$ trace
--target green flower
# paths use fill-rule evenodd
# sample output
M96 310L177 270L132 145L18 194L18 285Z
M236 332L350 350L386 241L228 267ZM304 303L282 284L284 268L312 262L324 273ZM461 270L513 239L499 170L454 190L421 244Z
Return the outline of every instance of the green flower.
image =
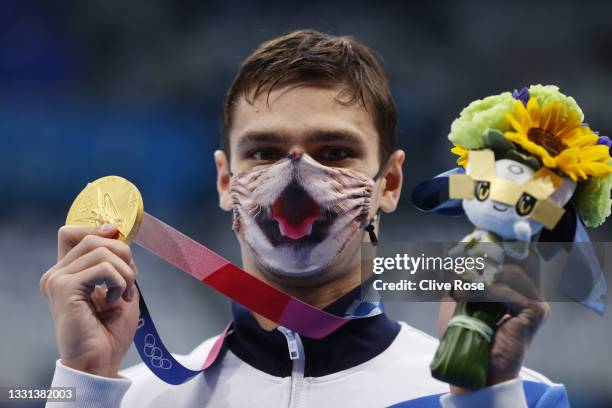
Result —
M537 84L529 87L529 95L536 98L540 106L544 106L550 103L560 103L563 112L565 112L564 120L570 111L576 113L580 119L580 122L584 121L584 115L574 98L565 95L559 91L559 87L552 85L545 85Z
M510 125L506 119L505 114L512 111L514 100L510 92L505 92L501 94L487 97L483 99L474 101L462 110L459 117L452 122L449 138L451 142L466 149L481 149L484 145L482 137L483 133L486 129L496 129L504 132L510 129Z
M587 181L579 184L576 192L574 196L574 203L580 217L586 226L592 228L600 226L611 213L612 203L610 196L610 192L612 185L612 172L604 177L592 177ZM612 159L608 162L612 166Z

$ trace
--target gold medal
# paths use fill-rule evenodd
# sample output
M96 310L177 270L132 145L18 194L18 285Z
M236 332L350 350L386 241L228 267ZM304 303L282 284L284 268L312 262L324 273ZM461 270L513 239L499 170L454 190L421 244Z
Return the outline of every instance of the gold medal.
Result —
M71 225L95 227L105 224L113 224L118 228L119 234L118 239L129 244L135 236L142 220L144 208L141 195L137 188L129 181L119 176L106 176L89 183L79 194L72 204L67 216L66 225Z

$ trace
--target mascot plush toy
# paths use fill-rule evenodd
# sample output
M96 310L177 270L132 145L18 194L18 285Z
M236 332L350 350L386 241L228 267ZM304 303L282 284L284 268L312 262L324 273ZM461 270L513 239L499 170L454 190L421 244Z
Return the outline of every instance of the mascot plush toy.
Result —
M573 98L562 94L556 86L535 85L512 93L508 92L471 102L452 124L449 138L454 146L451 151L459 156L456 168L418 185L413 193L413 202L419 209L447 215L465 214L476 229L462 240L473 255L475 248L488 246L489 261L485 270L466 273L463 279L493 284L505 259L524 260L529 254L529 243L533 241L556 242L589 242L584 227L597 227L610 215L611 207L612 163L610 157L610 139L595 132L585 123L583 113ZM477 389L486 386L490 344L496 325L507 311L501 304L481 302L459 302L431 365L432 375L440 380L463 387ZM580 298L582 303L601 313L605 299L606 287L593 250L580 246L576 251L572 265L591 265L588 269L590 283L588 293Z

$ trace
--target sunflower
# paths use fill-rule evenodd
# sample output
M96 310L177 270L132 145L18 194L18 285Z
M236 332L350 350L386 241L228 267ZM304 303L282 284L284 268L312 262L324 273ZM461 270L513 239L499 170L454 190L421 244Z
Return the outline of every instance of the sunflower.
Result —
M456 144L454 144L454 146L451 150L451 152L459 156L457 159L456 163L461 166L465 168L467 164L469 151L461 146Z
M608 146L604 145L597 145L598 137L590 128L582 123L582 119L578 112L571 110L564 110L561 104L557 102L548 103L541 109L536 98L531 97L526 106L518 99L514 104L514 112L505 115L513 130L505 132L505 137L540 159L545 167L558 169L575 181L579 179L585 180L591 176L598 177L607 175L612 172L612 168L608 163L610 158Z

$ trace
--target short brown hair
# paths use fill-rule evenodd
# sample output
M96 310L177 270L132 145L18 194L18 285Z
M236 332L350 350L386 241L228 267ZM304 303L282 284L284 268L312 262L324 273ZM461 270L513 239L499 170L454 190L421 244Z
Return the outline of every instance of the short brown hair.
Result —
M223 104L221 146L229 155L229 134L232 124L234 107L239 97L244 96L249 103L265 91L270 92L277 87L301 83L343 84L346 90L341 94L343 104L361 103L367 110L371 109L379 137L379 145L381 165L395 149L395 136L397 124L397 112L386 77L380 65L370 49L362 43L350 36L334 36L311 30L299 30L266 42L257 48L245 59L227 93Z

